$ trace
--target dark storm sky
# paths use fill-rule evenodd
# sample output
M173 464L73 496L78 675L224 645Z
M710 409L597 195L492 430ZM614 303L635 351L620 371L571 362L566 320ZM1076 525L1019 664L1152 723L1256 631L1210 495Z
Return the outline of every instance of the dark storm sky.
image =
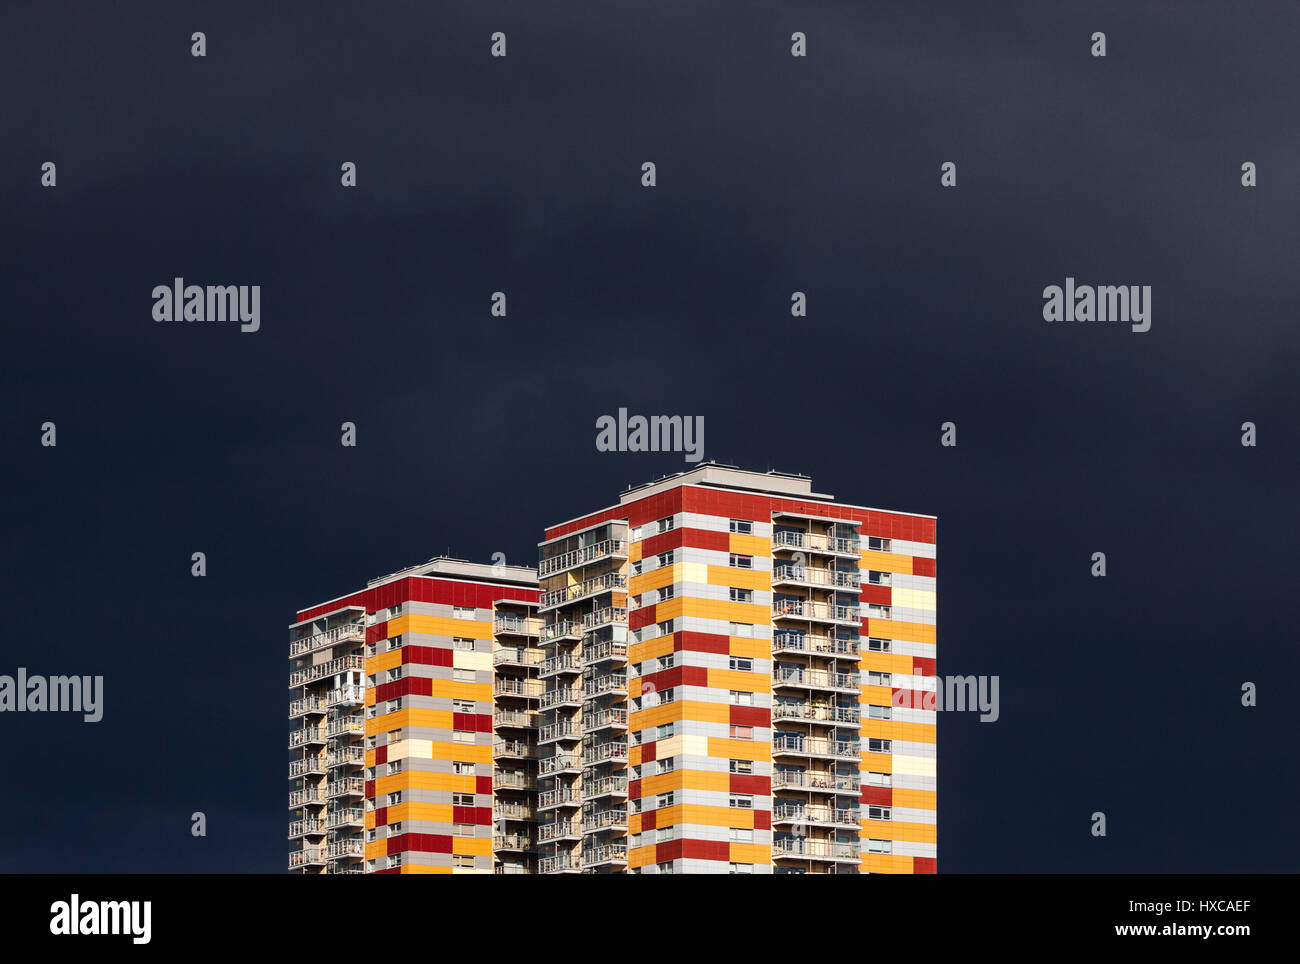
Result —
M597 453L595 419L618 410L705 416L705 456L752 468L803 472L842 501L939 515L939 673L1001 676L1001 720L941 713L938 766L940 871L1284 871L1297 869L1295 726L1296 448L1300 193L1300 9L1294 4L866 4L478 3L277 4L277 14L189 3L124 3L109 11L52 2L0 13L0 291L3 295L0 536L5 628L0 673L104 675L104 722L60 714L0 715L0 871L285 871L287 625L297 610L439 553L533 564L541 527L614 502L622 487L687 467L679 455ZM194 283L262 285L262 331L152 321L150 289L179 275ZM1152 285L1152 328L1043 322L1041 290L1070 276L1083 283ZM808 292L807 321L789 317L791 291ZM508 58L487 56L492 31L508 33ZM508 319L488 316L492 291L508 293ZM793 30L809 35L808 59L788 55ZM957 189L939 188L939 165L958 163ZM190 812L207 813L209 837L189 836ZM358 448L339 446L342 421L358 423ZM1092 31L1107 32L1108 57L1088 56ZM339 187L339 165L358 164L358 188ZM1260 684L1258 708L1239 706L1245 680ZM939 447L944 420L958 423L957 449ZM207 59L189 56L192 31L208 34ZM1240 446L1242 421L1258 423L1259 447ZM208 553L208 578L189 576L193 551ZM1109 576L1089 577L1092 552L1107 552ZM658 188L639 187L644 160L658 164ZM57 422L58 448L39 446L43 421ZM58 164L58 187L39 186L43 161ZM1093 811L1107 813L1109 837L1090 836ZM1259 187L1239 185L1246 160L1258 164Z

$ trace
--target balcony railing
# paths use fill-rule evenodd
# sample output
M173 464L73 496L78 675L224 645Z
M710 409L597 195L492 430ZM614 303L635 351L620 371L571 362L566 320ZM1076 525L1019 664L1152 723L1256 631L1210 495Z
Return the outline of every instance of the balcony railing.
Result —
M327 816L328 827L332 829L352 824L364 824L364 811L360 808L346 808L329 812Z
M493 777L494 788L501 789L531 790L536 788L536 781L530 774L514 771L497 771Z
M627 862L627 848L625 843L611 843L603 845L584 849L582 853L582 862L588 866L605 863L616 863Z
M542 695L540 705L543 710L566 704L581 704L583 695L576 689L569 686L548 690Z
M293 869L313 865L323 865L326 861L326 847L318 846L295 851L289 854L289 869Z
M364 656L344 656L324 663L294 671L290 676L289 689L320 679L350 670L363 670L365 661Z
M858 673L836 673L802 667L778 666L773 673L773 685L790 685L809 688L813 688L860 691L860 677Z
M326 702L318 696L310 696L294 700L290 703L289 712L290 719L310 713L323 713L326 709Z
M493 660L495 666L508 665L531 666L540 664L543 659L543 653L540 649L524 647L509 647L495 650Z
M543 592L540 597L539 608L546 609L553 608L616 589L625 589L627 582L626 576L620 573L607 573L569 586Z
M782 753L855 760L860 759L861 745L859 741L838 741L790 735L775 735L772 741L772 753L776 755Z
M627 609L623 607L604 607L591 613L584 614L582 618L582 628L586 631L607 623L627 623Z
M565 807L580 808L582 801L578 792L570 789L547 790L539 793L537 806L539 810L557 807Z
M822 859L847 860L859 860L861 851L859 842L835 841L804 837L777 837L773 843L773 852L775 856L789 856Z
M626 761L628 748L625 742L608 742L589 748L584 748L583 757L584 765L590 766L609 761Z
M291 810L305 805L316 805L325 803L325 795L323 789L314 787L301 789L290 792L288 805Z
M326 760L315 755L293 760L289 762L289 779L309 774L323 774L328 764Z
M773 583L790 582L805 585L810 585L847 590L861 590L861 573L794 565L776 565L773 570Z
M607 540L591 545L539 560L538 575L543 578L578 566L591 564L606 558L617 556L623 557L627 556L627 543L623 540Z
M579 674L582 669L582 662L569 653L548 658L541 663L540 676L545 677L561 673Z
M323 744L326 740L326 731L324 727L318 726L307 726L290 732L288 745L290 749L311 744Z
M772 705L772 721L783 719L817 722L848 723L861 723L861 713L857 706L848 707L824 705L778 700Z
M858 555L861 550L861 539L829 536L821 534L802 532L776 531L773 535L773 547L784 548L802 549L818 552L846 555Z
M513 834L493 836L493 851L510 851L525 852L534 850L534 843L525 835Z
M323 647L336 644L354 638L359 642L364 642L365 630L364 622L356 622L333 628L317 634L301 637L289 643L289 657L293 658Z
M360 857L364 855L364 842L358 838L352 838L343 840L337 840L330 843L327 848L328 856L332 859L343 857Z
M539 634L539 640L543 643L570 636L576 638L580 635L580 624L574 621L565 619L544 625Z
M538 743L570 739L576 740L581 738L582 733L577 724L568 722L545 725L539 728Z
M516 696L522 698L536 698L542 695L544 687L540 680L527 680L507 678L497 678L494 682L493 693L497 696Z
M584 696L590 698L610 693L627 693L627 680L624 675L608 674L603 676L584 681L583 688Z
M514 820L536 820L536 814L533 806L519 803L498 801L493 810L493 820L509 819Z
M496 741L493 746L494 757L501 758L509 757L511 758L532 759L537 756L537 747L533 744L521 741Z
M534 636L538 635L542 626L542 620L535 617L522 617L510 614L498 614L494 619L494 632L498 634L507 633L518 635Z
M584 780L582 788L584 798L589 799L610 795L614 796L627 795L628 781L626 774L614 774L607 776Z
M859 637L855 635L845 637L818 635L786 630L779 630L774 633L773 652L798 652L834 656L858 657L860 644Z
M326 821L318 817L290 821L288 833L289 839L305 835L317 835L326 833Z
M609 727L626 727L628 718L627 708L623 707L615 707L584 713L582 723L584 730L588 732Z
M569 820L559 820L547 823L539 824L538 837L539 842L549 842L566 838L579 836L581 832L581 825Z
M851 775L785 770L778 769L772 780L773 789L787 788L821 790L840 792L858 792L861 788L860 778Z
M348 795L364 794L365 782L362 777L346 777L340 780L332 781L327 785L327 797L333 797Z
M365 759L363 747L357 745L346 745L329 752L326 763L330 767L345 765L364 765Z
M327 698L328 704L332 706L347 703L363 703L365 698L365 687L350 684L330 690Z
M365 721L360 715L354 714L346 717L330 720L327 729L327 736L334 737L345 734L364 735Z
M584 832L600 831L612 828L618 828L627 829L628 818L625 807L597 811L583 816L582 824Z
M493 727L501 727L505 726L531 728L536 726L537 720L536 712L531 710L495 709L493 715Z
M561 772L581 769L581 758L576 754L569 753L540 758L538 770L539 776L550 776Z
M567 873L576 873L581 871L581 865L577 859L568 854L552 857L545 857L538 861L538 870L540 874Z
M615 660L626 661L628 649L627 641L615 640L606 640L601 642L585 644L583 652L583 657L586 663L595 663L607 660Z
M855 606L841 606L807 600L781 600L773 603L772 608L773 618L792 618L860 624L859 609Z
M772 819L774 823L788 823L816 825L860 826L860 815L857 810L819 806L790 806L778 804L773 808Z

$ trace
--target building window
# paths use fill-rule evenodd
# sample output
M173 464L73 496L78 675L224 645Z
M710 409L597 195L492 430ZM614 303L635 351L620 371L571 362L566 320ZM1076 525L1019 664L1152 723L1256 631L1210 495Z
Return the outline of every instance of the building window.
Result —
M752 522L747 520L733 519L729 519L729 531L732 533L749 535L752 534Z
M657 628L661 636L670 635L674 632L674 620L667 620L659 623L658 624Z
M883 806L868 806L868 820L878 820L887 821L892 820L892 808Z
M475 609L470 607L453 606L453 618L460 620L473 620L475 617Z
M868 685L885 686L892 686L892 674L888 673L872 672L868 672Z
M454 867L461 868L474 868L474 860L473 856L467 855L453 855Z
M868 852L875 853L887 854L892 853L892 841L886 840L868 839Z
M676 769L675 758L673 757L669 757L658 761L658 771L660 774L672 772Z
M752 659L732 657L729 660L729 666L730 670L744 672L751 672L753 668L753 664Z
M453 835L460 837L471 837L475 836L475 825L467 823L457 823L453 825Z
M476 671L472 669L462 668L455 668L453 671L453 680L459 682L476 682L477 678Z
M870 584L888 586L891 582L891 574L887 572L868 570L868 581Z
M675 585L669 584L659 589L659 602L674 598L675 594Z
M657 521L657 523L659 534L673 529L675 525L674 518L670 516Z
M746 843L753 843L753 830L746 828L734 828L729 828L729 840L733 842Z
M467 743L471 744L475 742L476 734L474 731L457 729L453 731L453 741L460 743Z
M753 874L753 865L745 863L737 863L733 862L729 864L729 874Z
M753 762L749 760L737 759L729 759L729 772L733 774L752 774L753 770Z
M399 835L402 833L402 822L398 821L387 825L387 836L391 837Z
M753 810L753 796L746 794L733 794L729 795L729 808Z
M869 718L886 720L892 718L892 709L888 706L881 706L870 704L868 706L868 714Z
M475 764L469 762L457 761L453 761L453 773L459 775L475 775Z
M455 649L464 650L475 650L476 642L474 639L465 637L453 637L453 645Z
M874 652L891 652L891 640L887 639L872 637L868 637L868 650Z
M749 692L732 690L729 693L730 703L734 705L745 706L753 706L753 694Z
M657 735L656 739L664 739L671 738L675 732L675 721L658 726Z
M868 751L878 753L892 753L892 741L888 739L868 738Z
M753 740L753 726L742 726L732 724L729 729L730 738L741 740Z
M400 804L402 801L402 795L401 790L387 794L385 806L394 806Z
M475 806L475 795L468 793L454 793L452 797L453 806L470 807Z
M731 553L729 556L729 566L735 568L748 569L752 569L753 563L753 556Z
M673 792L670 792L658 795L656 803L656 809L662 809L674 806L674 800L675 796Z
M735 622L730 622L729 632L731 636L745 638L754 638L754 626L750 624Z
M453 711L464 713L474 713L476 705L474 701L459 699L452 699Z
M748 603L753 603L753 590L745 588L730 587L730 598L731 602Z
M658 566L661 568L667 567L673 565L674 561L674 550L670 550L659 554L657 558Z
M886 552L887 553L892 551L892 539L870 536L868 538L868 549L872 551Z
M866 775L866 781L869 786L886 787L892 785L892 774L880 772L868 772Z
M656 865L656 868L659 873L666 874L670 874L674 873L673 864L672 862L663 862Z

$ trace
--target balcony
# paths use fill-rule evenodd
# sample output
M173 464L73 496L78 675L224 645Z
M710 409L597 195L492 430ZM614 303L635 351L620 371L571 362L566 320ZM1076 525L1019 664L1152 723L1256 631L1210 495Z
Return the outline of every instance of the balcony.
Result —
M326 741L326 731L324 727L318 726L307 726L290 732L288 746L289 750L299 747L317 745L323 745Z
M325 801L324 789L317 787L298 789L289 793L288 809L295 809L302 806L324 805Z
M493 627L496 634L506 634L532 637L538 636L543 624L541 619L534 617L523 617L511 614L497 614L494 619Z
M537 747L533 744L521 741L496 741L493 746L493 752L494 758L502 759L506 758L517 759L535 759L537 755Z
M520 834L498 834L493 836L493 852L531 852L536 848L528 836Z
M626 695L627 689L627 680L624 675L614 674L608 674L596 678L584 681L583 688L583 695L587 698L593 698L609 694Z
M607 559L627 557L627 544L625 540L606 540L591 545L539 560L538 571L539 578L543 578L578 567L593 564Z
M290 703L289 714L290 719L313 713L325 713L327 704L318 696L309 696L304 698L296 699Z
M543 661L543 652L539 649L524 647L508 647L495 650L493 656L494 666L503 666L528 667L538 665Z
M534 790L537 784L535 778L523 771L495 771L493 778L494 789L526 790Z
M330 690L327 699L329 706L354 705L360 705L364 703L365 695L364 687L357 685L348 685Z
M626 808L618 807L584 814L582 822L583 834L589 834L610 831L626 831L628 822Z
M626 761L628 750L626 742L608 742L592 747L584 748L583 755L584 765L591 766L611 761Z
M288 775L290 779L307 775L323 775L327 765L326 759L314 755L290 761Z
M589 801L606 797L627 797L628 782L626 774L613 774L607 776L592 778L583 782L582 791L584 798Z
M536 727L537 723L536 711L530 710L521 710L503 709L497 708L493 714L493 728L501 728L505 727L530 729Z
M570 654L550 657L542 662L539 675L543 678L561 674L578 675L582 672L582 662Z
M857 741L840 741L790 735L774 735L772 742L772 756L794 756L859 761L861 752L861 743Z
M536 699L542 696L544 687L540 680L528 680L499 677L494 681L493 692L495 696L510 696L525 699Z
M772 619L791 619L846 624L860 626L860 614L857 606L842 606L809 600L783 600L772 603Z
M497 801L493 809L493 821L510 820L533 821L537 819L534 807L530 805L508 801Z
M344 735L363 736L365 729L365 721L358 713L346 717L330 720L327 729L327 735L332 738Z
M341 810L330 811L327 815L327 824L330 829L334 829L347 826L360 827L364 826L364 812L362 808L346 808Z
M586 663L593 664L608 661L625 663L627 659L628 645L626 641L608 640L600 642L584 644L583 658Z
M539 609L546 610L573 603L608 592L616 590L626 590L627 578L621 573L611 572L571 585L541 593L539 601Z
M581 825L570 820L557 820L552 822L539 824L538 838L539 842L552 843L565 840L576 841L580 839L581 833Z
M294 671L290 676L289 688L294 688L330 676L350 670L364 670L365 657L361 656L344 656L324 663Z
M566 754L562 753L540 759L538 771L539 776L552 776L567 773L578 774L581 770L581 761L578 755L570 753Z
M576 689L569 687L564 687L546 691L541 698L541 709L545 710L565 706L576 708L580 707L582 702L582 696Z
M347 642L365 643L365 626L363 621L358 621L294 640L289 645L289 658L294 658L321 648Z
M826 772L809 772L778 769L772 780L772 790L785 789L818 791L830 793L859 793L861 788L860 778L856 776Z
M816 553L846 556L859 559L861 550L861 542L859 538L836 537L824 534L804 532L777 531L773 533L772 544L774 549L787 550L799 550Z
M815 826L860 828L860 815L856 809L798 805L793 806L778 804L773 808L772 819L773 825Z
M832 861L859 861L861 853L859 842L836 841L823 839L803 837L777 837L773 843L773 858L791 858Z
M858 592L861 588L861 576L859 572L784 564L777 564L773 570L772 585L787 584Z
M364 857L364 842L358 838L332 841L327 848L327 854L330 859L335 859L349 857Z
M568 722L563 722L542 726L539 731L538 743L542 744L562 740L581 740L582 732L576 723Z
M365 766L364 749L358 745L345 745L329 752L326 762L328 767L342 766L344 765Z
M627 623L628 611L623 607L604 607L591 613L583 615L581 623L583 631L590 631L608 624Z
M307 835L323 835L326 831L326 822L318 817L290 821L287 836L291 839Z
M577 791L565 788L539 792L537 807L538 811L553 809L580 809L582 804L581 797Z
M858 635L840 636L819 635L787 630L779 630L774 633L773 646L773 654L790 653L803 653L838 658L848 658L857 659L860 655Z
M565 619L544 625L539 636L539 642L544 643L566 638L572 638L576 641L580 636L580 623Z
M625 843L609 843L602 845L584 849L582 853L582 860L585 867L592 867L606 865L627 864L627 848Z
M315 866L323 866L326 862L326 849L322 846L304 848L301 850L290 853L288 866L290 870Z
M542 874L581 873L581 865L575 857L567 854L551 857L545 857L538 861L538 872Z
M343 796L364 796L365 781L360 777L346 777L340 780L333 781L327 784L327 797L332 798Z
M857 694L861 692L860 683L860 676L857 672L841 673L803 667L777 666L773 673L773 687L779 688L816 689L837 691Z
M837 706L793 701L779 700L774 703L771 713L772 722L783 721L797 721L843 725L860 724L862 715L858 706Z
M626 730L628 717L628 713L626 707L614 707L584 713L582 724L585 731L589 733L608 728Z

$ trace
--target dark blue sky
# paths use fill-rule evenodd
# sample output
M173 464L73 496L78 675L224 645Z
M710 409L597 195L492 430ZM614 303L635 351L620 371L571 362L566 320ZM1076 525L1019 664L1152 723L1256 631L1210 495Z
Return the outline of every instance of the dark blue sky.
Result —
M1297 867L1294 629L1300 271L1299 9L1294 5L1027 4L661 4L479 3L279 4L275 14L192 3L140 3L97 10L56 2L0 13L0 289L3 293L0 539L6 622L0 672L105 675L104 722L56 714L0 716L0 871L284 872L287 626L296 610L438 553L533 564L542 527L614 501L622 487L686 467L679 456L596 452L595 419L618 411L704 415L706 458L804 473L843 501L939 515L939 673L1001 675L1001 720L942 713L938 731L940 871L1289 871ZM150 290L178 275L198 284L261 284L262 330L152 322ZM1083 283L1152 285L1153 328L1043 322L1041 290L1070 276ZM791 291L808 292L809 318L789 318ZM508 33L508 58L487 56L492 31ZM492 291L508 293L508 318L488 316ZM957 422L958 448L939 447L939 424ZM338 445L341 421L357 422L358 448ZM339 187L339 165L357 162L358 188ZM957 162L958 187L940 189L939 165ZM1239 706L1244 680L1260 685L1258 708ZM208 578L189 577L193 551L208 553ZM210 836L191 838L188 816L206 812ZM658 164L658 188L638 186L644 160ZM1108 578L1089 577L1092 552L1107 552ZM1239 445L1242 421L1258 423L1258 448ZM1109 837L1089 835L1092 811L1107 812ZM43 421L58 423L58 448L38 444ZM788 55L794 30L808 34L808 58ZM1088 56L1093 31L1107 32L1108 57ZM207 32L208 57L189 56L192 31ZM1258 164L1259 187L1240 186L1242 162ZM39 186L45 160L58 164L58 187Z

